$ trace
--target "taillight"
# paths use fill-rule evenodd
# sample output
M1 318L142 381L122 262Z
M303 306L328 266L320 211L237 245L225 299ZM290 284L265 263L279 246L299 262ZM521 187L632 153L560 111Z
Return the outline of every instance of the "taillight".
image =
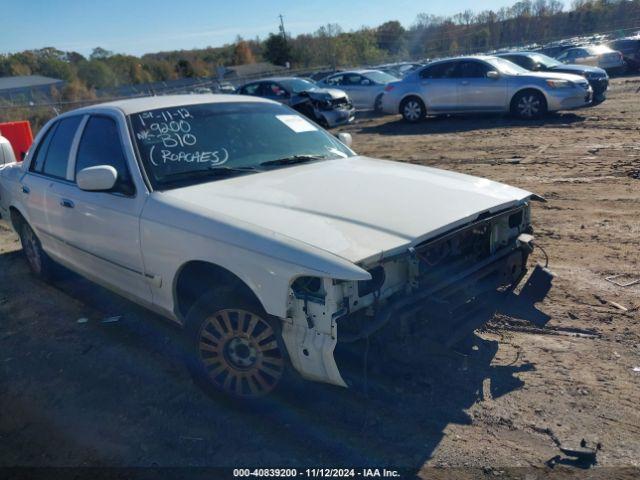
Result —
M387 85L384 89L385 92L389 92L393 90L395 88L394 86L389 84L390 85Z

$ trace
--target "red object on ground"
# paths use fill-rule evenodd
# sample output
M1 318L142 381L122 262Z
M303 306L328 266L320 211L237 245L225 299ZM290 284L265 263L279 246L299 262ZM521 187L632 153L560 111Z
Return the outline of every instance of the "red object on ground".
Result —
M17 161L22 161L33 141L33 136L29 121L19 121L17 122L12 122L0 123L0 135L8 139L12 146Z

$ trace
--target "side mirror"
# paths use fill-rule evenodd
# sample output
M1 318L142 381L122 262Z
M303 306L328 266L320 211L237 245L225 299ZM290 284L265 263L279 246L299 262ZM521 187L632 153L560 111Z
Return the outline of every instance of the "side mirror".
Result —
M79 188L86 191L108 191L114 188L117 178L117 170L112 166L104 165L97 166L86 168L77 173L76 177L76 181Z
M353 141L352 136L350 133L346 133L342 132L337 135L338 140L344 144L348 147L351 147Z
M495 70L490 70L492 71L488 71L486 75L488 79L497 80L500 78L500 74L499 72Z

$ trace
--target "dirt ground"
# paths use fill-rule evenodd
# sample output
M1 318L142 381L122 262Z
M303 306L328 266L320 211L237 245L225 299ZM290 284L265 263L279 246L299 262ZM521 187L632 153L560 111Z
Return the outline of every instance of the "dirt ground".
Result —
M440 118L409 126L393 116L364 119L342 130L354 134L354 150L366 155L433 166L490 178L536 192L548 200L532 207L537 240L549 254L551 268L557 275L552 293L539 307L552 318L543 330L506 317L499 317L478 334L465 371L458 362L428 359L398 369L396 377L373 382L367 394L310 383L266 409L243 411L204 396L192 383L180 361L177 330L159 318L90 283L69 274L50 286L30 277L15 234L0 230L0 466L187 466L394 466L411 468L427 478L447 467L471 467L484 476L509 476L509 467L545 468L545 462L560 454L557 444L600 443L598 467L640 466L640 285L619 288L604 277L627 272L640 279L640 120L640 77L614 78L608 100L597 107L528 122L502 117ZM120 321L104 323L105 318L122 314ZM410 208L438 208L434 206L406 205ZM572 465L563 455L560 464Z

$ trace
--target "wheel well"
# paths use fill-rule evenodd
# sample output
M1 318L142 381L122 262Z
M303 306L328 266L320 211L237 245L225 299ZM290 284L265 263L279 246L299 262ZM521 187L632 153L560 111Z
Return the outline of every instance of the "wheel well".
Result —
M222 287L231 289L243 297L250 301L255 301L259 306L261 303L251 288L237 276L228 270L215 264L203 261L191 261L182 266L175 281L174 294L177 314L184 319L192 305L205 293L213 288Z
M402 108L404 103L410 99L414 99L420 102L422 105L426 115L426 105L424 101L423 101L421 97L415 94L410 94L402 98L402 99L399 104L399 113L402 114Z
M540 94L544 101L545 109L548 107L546 96L542 90L535 88L528 87L530 88L525 88L518 91L514 94L511 100L510 105L510 109L513 110L514 106L514 102L517 97L521 94L527 92L531 92L535 93Z
M13 227L16 232L19 232L20 226L22 222L26 222L25 218L24 217L18 209L12 206L11 206L9 210L10 210L10 215L11 223Z

